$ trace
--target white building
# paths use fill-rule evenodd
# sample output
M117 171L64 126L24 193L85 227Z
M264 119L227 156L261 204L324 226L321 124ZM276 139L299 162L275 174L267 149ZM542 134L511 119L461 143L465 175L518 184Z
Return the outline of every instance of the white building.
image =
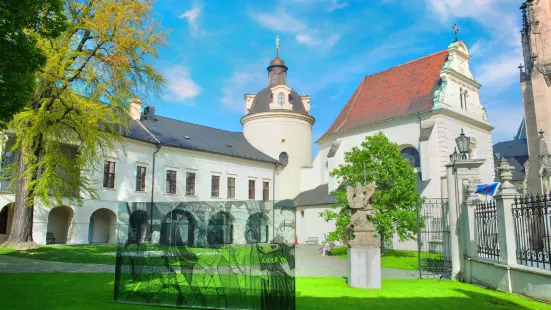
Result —
M479 84L474 80L468 64L470 56L463 42L454 42L448 49L364 78L329 130L317 141L319 152L312 161L312 126L315 120L310 114L310 96L302 96L286 84L287 66L277 55L268 66L268 86L257 93L245 95L245 114L242 118L243 132L230 132L189 123L156 115L153 107L142 108L138 101L132 102L130 128L125 139L125 145L106 155L104 166L97 169L99 200L84 199L83 208L68 204L51 209L38 205L34 214L33 237L36 243L46 244L47 233L52 233L58 243L96 243L114 242L118 207L120 202L149 202L279 200L294 199L296 206L296 232L301 243L312 237L323 238L325 234L334 229L334 224L322 221L318 214L335 203L334 197L329 194L340 182L328 176L329 172L343 162L345 152L360 144L366 136L382 131L390 140L399 144L403 153L419 172L419 189L423 196L434 198L446 197L445 189L440 182L445 173L445 165L454 149L455 139L463 129L471 138L471 157L489 159L481 170L488 180L493 180L491 128L478 95ZM11 212L8 207L15 199L3 182L0 191L0 206L5 206L0 214L0 242L6 239L11 222ZM17 158L17 154L4 152L7 158Z

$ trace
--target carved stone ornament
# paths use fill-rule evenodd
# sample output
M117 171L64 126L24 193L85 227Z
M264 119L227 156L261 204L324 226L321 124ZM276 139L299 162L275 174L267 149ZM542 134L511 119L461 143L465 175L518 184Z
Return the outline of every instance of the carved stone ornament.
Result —
M380 241L375 236L375 225L368 219L375 217L375 213L370 203L370 199L376 189L375 184L370 184L364 187L358 182L355 187L347 187L347 199L352 212L350 225L353 225L354 238L348 242L348 245L352 247L365 248L376 248L380 247Z

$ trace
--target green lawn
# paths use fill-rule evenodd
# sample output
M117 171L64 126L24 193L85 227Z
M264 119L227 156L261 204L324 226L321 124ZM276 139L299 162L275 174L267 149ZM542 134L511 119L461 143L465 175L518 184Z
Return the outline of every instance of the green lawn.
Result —
M381 266L387 268L392 268L410 270L418 270L418 262L417 251L388 250L386 249L384 256L381 257ZM347 259L347 247L338 247L333 249L333 254L342 258Z
M532 301L516 296L483 289L467 284L449 281L427 280L383 280L383 290L365 290L348 288L345 279L335 278L298 278L296 282L297 292L297 309L449 309L551 309L549 305ZM73 274L51 273L49 274L1 274L0 279L0 308L7 309L167 309L163 308L120 304L113 302L113 274Z

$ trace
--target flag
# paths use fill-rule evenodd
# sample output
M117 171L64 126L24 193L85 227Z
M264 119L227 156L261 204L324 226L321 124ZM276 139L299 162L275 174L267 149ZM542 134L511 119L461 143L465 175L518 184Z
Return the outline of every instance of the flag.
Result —
M492 182L494 183L484 184L478 184L476 188L476 192L474 193L490 196L495 196L499 188L500 184L499 182Z

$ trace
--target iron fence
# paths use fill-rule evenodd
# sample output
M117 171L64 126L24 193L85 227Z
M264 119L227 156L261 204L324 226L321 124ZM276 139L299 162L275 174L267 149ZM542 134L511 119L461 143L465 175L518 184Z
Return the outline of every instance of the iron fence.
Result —
M477 241L477 255L480 257L495 260L499 260L500 252L498 238L498 222L496 204L494 199L482 202L476 204L474 213L475 217L475 226Z
M425 198L422 204L417 204L417 226L418 234L417 238L418 246L418 254L419 278L449 278L451 274L450 235L449 226L449 208L447 199L431 199Z
M515 227L515 235L517 252L516 254L518 263L523 265L551 270L551 196L546 194L542 196L518 197L515 198L512 210Z

